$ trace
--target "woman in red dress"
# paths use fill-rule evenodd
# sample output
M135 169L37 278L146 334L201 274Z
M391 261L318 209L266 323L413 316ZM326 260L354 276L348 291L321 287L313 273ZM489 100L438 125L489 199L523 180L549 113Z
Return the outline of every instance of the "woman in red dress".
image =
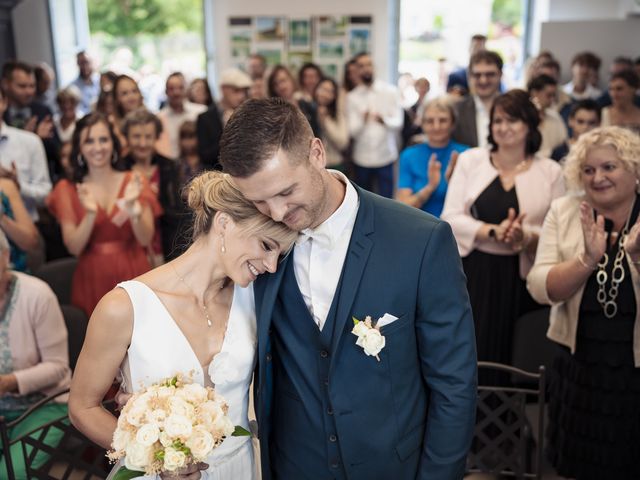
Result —
M63 240L69 252L78 257L78 264L74 275L72 287L72 303L90 315L100 298L120 282L137 276L149 270L150 266L145 253L145 247L149 245L154 233L154 218L161 213L161 209L146 180L136 173L119 171L118 142L106 117L99 113L93 113L80 120L73 135L71 160L74 170L74 181L62 180L56 185L47 200L48 207L61 225Z

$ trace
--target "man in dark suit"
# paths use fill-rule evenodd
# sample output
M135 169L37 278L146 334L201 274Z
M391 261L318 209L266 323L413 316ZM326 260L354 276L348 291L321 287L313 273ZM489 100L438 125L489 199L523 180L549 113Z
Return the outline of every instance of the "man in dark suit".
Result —
M481 146L486 146L488 141L489 115L492 103L500 93L500 84L502 73L503 62L501 58L495 51L482 50L472 55L469 64L469 76L471 88L471 93L457 104L457 119L455 129L452 135L454 141L474 147Z
M325 170L325 149L320 139L314 137L308 121L297 108L279 99L248 100L234 114L226 125L220 144L220 161L243 193L263 213L301 232L292 252L280 263L277 273L259 276L254 286L258 327L258 364L255 385L263 479L329 478L359 480L391 479L461 480L475 420L476 378L475 336L464 276L450 226L432 216L356 187L339 172Z

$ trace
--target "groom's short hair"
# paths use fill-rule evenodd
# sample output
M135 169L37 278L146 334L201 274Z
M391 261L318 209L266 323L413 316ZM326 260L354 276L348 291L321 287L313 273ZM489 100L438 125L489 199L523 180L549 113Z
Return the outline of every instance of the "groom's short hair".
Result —
M307 119L297 106L278 98L268 99L250 99L243 103L233 114L224 128L220 142L220 162L225 172L233 176L242 178L250 176L260 170L264 161L272 158L280 148L287 153L290 161L297 164L308 160L311 140L315 137Z

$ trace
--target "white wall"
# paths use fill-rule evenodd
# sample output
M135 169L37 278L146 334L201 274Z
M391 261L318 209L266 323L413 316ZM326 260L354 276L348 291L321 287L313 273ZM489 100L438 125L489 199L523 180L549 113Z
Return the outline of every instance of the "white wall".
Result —
M320 15L371 15L373 24L372 39L373 43L372 52L377 76L382 79L388 79L390 52L390 46L389 6L395 3L391 0L325 0L321 2L309 2L302 0L295 1L291 0L228 0L224 1L204 0L209 1L213 11L214 43L214 61L216 65L216 73L231 65L229 41L228 18L234 16L274 16L281 15L290 17ZM211 81L212 86L218 82Z
M595 20L623 18L622 10L623 4L627 0L551 0L549 7L549 21L564 21Z

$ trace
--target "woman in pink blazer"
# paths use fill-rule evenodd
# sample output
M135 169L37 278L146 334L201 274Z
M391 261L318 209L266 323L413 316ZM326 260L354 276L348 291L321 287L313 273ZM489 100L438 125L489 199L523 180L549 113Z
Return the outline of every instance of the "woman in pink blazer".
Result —
M538 306L528 294L524 280L534 260L539 232L552 200L562 195L565 191L561 168L555 161L535 155L542 140L538 130L539 116L527 93L521 90L513 90L496 98L490 113L489 148L475 148L462 153L450 181L442 218L451 224L463 262L475 322L478 360L510 364L513 326L515 319Z

